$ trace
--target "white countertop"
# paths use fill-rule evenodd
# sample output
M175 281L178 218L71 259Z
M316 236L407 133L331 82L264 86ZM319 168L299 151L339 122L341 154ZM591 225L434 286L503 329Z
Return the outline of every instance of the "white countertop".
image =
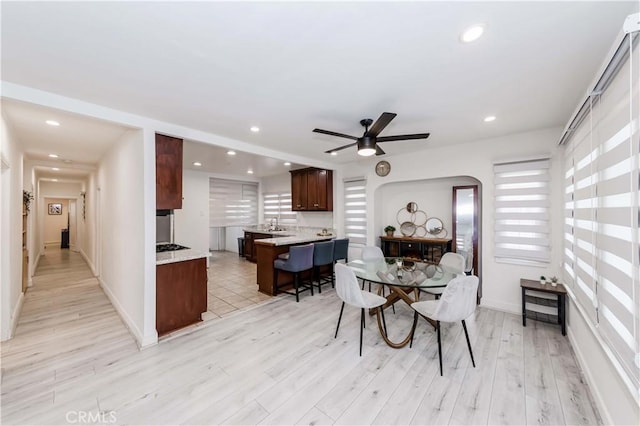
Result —
M320 241L326 241L335 238L335 235L320 236L316 236L308 234L300 234L296 235L283 237L270 238L255 240L253 244L260 244L277 246L290 245L305 243L315 242Z
M180 250L156 253L156 265L166 264L171 263L209 257L211 253L196 250L192 249L184 249Z
M261 234L265 234L277 236L290 236L295 235L295 232L291 231L285 231L287 230L279 231L260 230L245 228L247 229L243 229L244 232L247 232Z

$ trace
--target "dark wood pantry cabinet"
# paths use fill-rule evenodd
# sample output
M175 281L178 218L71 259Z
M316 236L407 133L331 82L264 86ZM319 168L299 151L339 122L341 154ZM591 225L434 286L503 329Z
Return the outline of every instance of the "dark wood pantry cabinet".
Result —
M155 143L156 151L156 210L170 210L182 208L182 187L183 165L183 140L178 138L157 134Z
M298 169L291 172L292 211L333 211L333 179L331 170L312 168Z

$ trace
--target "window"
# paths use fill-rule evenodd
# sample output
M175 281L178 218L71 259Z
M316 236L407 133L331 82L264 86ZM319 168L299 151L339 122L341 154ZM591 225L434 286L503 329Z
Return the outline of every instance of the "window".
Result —
M257 224L258 220L257 198L258 184L256 183L235 181L211 178L210 181L209 202L210 210L210 227L240 226L253 224Z
M633 121L638 119L639 77L631 78L632 69L638 74L637 43L633 55L633 69L627 62L601 93L592 95L589 101L587 114L572 133L565 148L565 220L564 243L564 278L582 313L590 322L619 365L618 369L636 391L640 388L640 349L638 308L639 304L639 226L638 189L640 154L638 127Z
M263 195L263 209L265 222L268 223L273 219L277 219L280 225L286 225L295 226L297 223L297 213L292 211L292 200L291 193L272 193Z
M494 169L495 199L495 250L494 255L497 261L532 264L545 264L550 262L549 185L549 159L525 161L495 164Z
M344 204L345 208L344 215L344 223L345 237L349 239L350 246L366 246L366 230L367 226L366 205L366 182L363 178L357 180L349 180L344 182Z

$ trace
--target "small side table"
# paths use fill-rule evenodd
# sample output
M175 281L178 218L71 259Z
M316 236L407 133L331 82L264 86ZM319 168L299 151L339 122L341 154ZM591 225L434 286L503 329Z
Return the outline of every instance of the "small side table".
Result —
M557 322L561 326L562 336L566 335L566 312L565 303L567 291L562 284L557 284L555 287L550 284L542 284L538 281L521 278L520 283L522 294L522 315L523 327L526 327L527 311L526 307L527 299L527 290L552 294L557 296ZM533 319L552 323L556 323L556 321L548 318L556 315L548 315L542 316L536 315ZM537 304L534 300L529 303ZM533 297L530 299L535 300L537 298Z

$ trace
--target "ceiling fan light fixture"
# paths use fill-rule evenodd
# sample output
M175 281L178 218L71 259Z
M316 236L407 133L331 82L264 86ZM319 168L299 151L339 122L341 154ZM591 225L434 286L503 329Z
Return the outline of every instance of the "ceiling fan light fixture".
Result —
M373 156L376 152L376 147L375 140L370 137L364 136L358 140L357 145L358 150L358 154L362 156Z

